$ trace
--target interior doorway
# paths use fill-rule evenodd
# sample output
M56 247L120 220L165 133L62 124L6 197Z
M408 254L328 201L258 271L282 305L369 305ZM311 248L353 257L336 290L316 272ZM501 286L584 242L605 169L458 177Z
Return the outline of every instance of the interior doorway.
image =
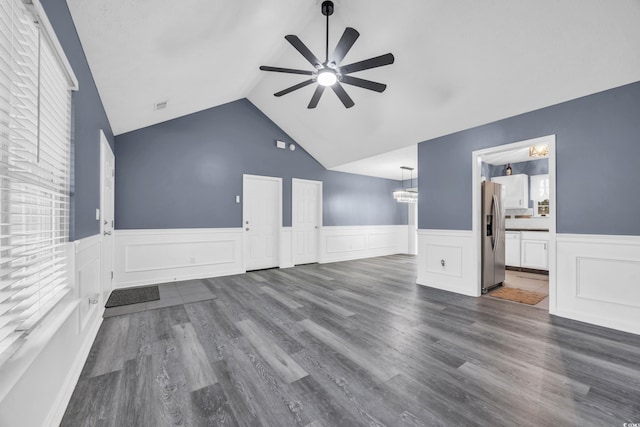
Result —
M245 230L244 244L245 266L246 271L276 267L279 266L279 239L282 220L282 178L243 174L243 226Z
M100 291L102 295L102 301L106 301L113 287L113 234L114 226L115 166L115 159L114 154L103 131L100 129L100 218L101 246L101 270Z
M517 268L507 268L503 288L514 288L532 292L548 290L548 299L539 308L547 308L553 315L556 305L556 197L555 134L542 137L484 149L472 153L472 232L474 240L472 258L476 263L477 295L481 295L482 283L482 246L483 232L481 224L481 181L488 179L483 170L487 161L503 157L506 164L504 169L508 169L507 176L512 174L511 165L507 160L515 153L525 152L529 156L534 157L535 151L532 147L549 147L546 156L548 160L547 200L530 200L531 193L527 193L526 203L515 197L512 212L518 212L520 206L522 215L512 215L505 221L506 253L506 265L513 264L510 260L515 258L521 262ZM530 184L537 186L539 179L532 180L527 175L524 180L528 192ZM543 212L546 221L532 221L538 212ZM499 183L504 182L503 177L489 179ZM505 208L511 203L505 193ZM513 177L516 183L520 177L514 172ZM543 222L545 229L538 226ZM515 256L510 247L517 251ZM530 228L529 224L539 224ZM525 204L517 207L516 203Z
M322 226L322 182L294 178L292 181L292 222L293 244L293 259L294 265L312 263L318 262L319 231Z

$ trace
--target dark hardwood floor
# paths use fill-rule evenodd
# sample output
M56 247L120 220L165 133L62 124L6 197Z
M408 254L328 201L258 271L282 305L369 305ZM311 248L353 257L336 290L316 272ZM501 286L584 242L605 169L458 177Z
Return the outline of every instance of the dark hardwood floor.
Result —
M62 426L315 426L622 426L624 422L640 422L640 337L550 316L546 311L494 299L465 297L416 285L415 257L400 255L346 262L261 271L203 281L217 299L104 319L63 420Z

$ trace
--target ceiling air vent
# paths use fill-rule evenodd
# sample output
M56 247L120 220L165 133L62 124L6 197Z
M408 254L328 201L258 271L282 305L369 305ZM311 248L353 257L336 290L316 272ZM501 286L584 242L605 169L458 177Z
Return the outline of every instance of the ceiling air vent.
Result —
M156 102L158 103L154 104L154 109L155 111L165 109L167 106L168 100L163 100L165 101Z

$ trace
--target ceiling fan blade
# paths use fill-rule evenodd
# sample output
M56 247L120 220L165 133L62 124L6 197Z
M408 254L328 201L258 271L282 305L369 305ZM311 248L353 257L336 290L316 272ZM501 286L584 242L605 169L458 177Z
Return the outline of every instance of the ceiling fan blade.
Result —
M394 62L394 56L390 53L365 60L347 65L340 67L340 73L345 74L351 73L368 69L374 68L391 64Z
M320 60L311 52L297 36L293 35L286 35L285 39L309 61L313 66L317 68L322 64Z
M320 98L324 91L325 87L326 86L318 85L309 103L307 108L311 109L316 108L320 99Z
M347 27L344 32L335 49L332 56L332 61L338 65L344 58L359 36L359 33L353 28Z
M382 92L386 89L387 85L368 80L358 78L346 75L343 75L340 81L345 84L356 86L378 92Z
M354 107L355 103L354 102L349 96L341 85L341 84L337 82L333 85L331 87L338 97L342 102L346 108Z
M301 70L285 68L266 66L260 66L260 70L267 71L276 72L287 73L296 74L311 75L314 73L311 71Z
M310 79L283 90L274 94L274 96L279 97L306 86L307 86L313 83L315 81L312 79Z

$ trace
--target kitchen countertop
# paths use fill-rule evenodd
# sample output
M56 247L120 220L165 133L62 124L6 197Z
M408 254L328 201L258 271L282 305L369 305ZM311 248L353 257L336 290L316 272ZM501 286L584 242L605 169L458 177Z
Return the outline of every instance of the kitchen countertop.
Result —
M550 227L552 219L548 217L534 217L532 218L505 218L505 229L515 231L548 231Z

